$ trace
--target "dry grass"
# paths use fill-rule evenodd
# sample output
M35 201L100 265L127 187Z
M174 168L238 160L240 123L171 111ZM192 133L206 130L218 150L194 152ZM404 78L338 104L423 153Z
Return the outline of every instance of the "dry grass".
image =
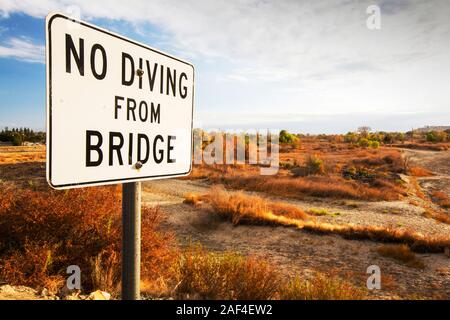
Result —
M424 200L428 200L426 196L423 192L422 189L419 184L416 178L412 177L410 180L411 184L415 191L416 196L421 199Z
M368 240L386 243L398 243L407 245L412 250L416 252L422 252L439 253L444 252L446 248L450 247L450 236L426 236L409 230L399 229L388 227L348 225L341 225L319 222L301 214L302 210L294 206L284 207L284 212L273 210L271 202L256 196L250 196L240 192L228 192L223 189L215 187L210 193L208 197L205 197L209 203L213 211L235 224L253 224L258 225L265 224L289 226L320 234L336 234L341 236L346 239L364 240ZM294 210L291 215L286 214L286 210ZM294 217L299 214L300 219Z
M311 208L307 210L308 214L310 214L316 216L337 216L341 214L338 212L333 213L328 211L327 209L321 208Z
M385 172L398 173L402 173L406 172L407 166L405 161L401 155L398 151L390 151L388 152L371 154L365 157L357 158L352 160L353 163L357 165L362 165L368 167L374 167L379 169L382 168Z
M432 218L438 221L443 223L450 224L450 216L446 213L437 211L428 203L431 200L425 195L420 186L415 178L412 178L411 181L412 185L415 190L416 195L420 198L426 202L422 204L425 209L423 214L425 217ZM442 192L438 191L431 194L432 200L445 209L449 208L450 204L447 195Z
M260 176L260 167L249 165L195 165L190 176L184 179L207 179L214 184L223 184L232 189L264 192L272 195L302 199L309 196L314 197L342 199L356 199L369 201L384 200L397 200L402 196L406 195L404 188L398 181L398 173L404 173L406 169L406 164L399 151L382 149L378 150L353 150L347 145L337 147L326 142L316 140L303 142L300 148L292 149L288 152L280 154L281 168L276 176ZM362 172L370 172L369 178L361 179L345 174L345 168L353 168Z
M424 143L417 142L413 143L395 144L391 145L393 147L403 148L420 150L441 151L445 151L449 149L450 149L450 143L446 142L442 143Z
M289 177L245 176L247 175L237 176L231 176L209 177L215 183L221 183L233 189L264 192L273 195L302 199L306 196L340 199L356 199L372 201L377 200L397 200L403 191L398 187L391 185L382 185L375 187L353 181L346 180L339 177L311 176L295 178Z
M422 260L418 259L416 256L407 245L382 245L376 250L381 256L388 257L401 262L408 266L421 269L425 269L425 265Z
M433 218L440 222L447 224L450 224L450 216L447 214L442 212L438 212L434 214ZM448 208L450 205L450 204L443 204Z
M307 220L309 217L305 212L294 206L285 204L278 202L271 202L257 196L251 196L247 195L242 192L226 192L221 186L214 186L208 194L206 198L217 214L230 219L233 224L243 224L247 223L256 224L292 224L299 220Z
M235 253L224 253L220 254L206 251L201 246L190 246L183 252L179 261L178 270L178 274L179 284L176 289L177 294L185 298L219 299L244 300L250 300L273 299L276 295L280 280L280 276L273 267L266 262L252 257L246 258Z
M330 277L322 274L317 274L310 280L306 280L300 277L295 277L284 286L280 298L284 300L360 300L366 298L367 292L363 289L355 286L335 276Z
M204 195L202 195L195 193L188 193L184 196L184 200L183 202L187 204L196 205L201 204L204 200Z
M199 245L195 246L190 245L182 254L178 264L177 273L178 285L175 289L178 298L203 299L257 300L274 299L297 300L317 300L332 299L337 300L360 299L365 298L367 292L363 289L355 286L346 281L335 276L328 276L321 274L315 274L311 280L307 280L297 275L286 281L281 273L273 264L255 257L245 257L238 254L229 252L221 253L208 252Z
M414 167L409 167L408 172L411 176L418 177L427 177L435 175L430 171L424 168L417 166L412 166Z
M17 147L10 146L8 147L0 147L0 164L10 164L28 162L44 162L46 159L45 150L45 146L33 146L25 147L27 146Z
M443 192L440 191L436 191L432 193L432 199L439 205L444 208L450 208L450 200L447 194Z

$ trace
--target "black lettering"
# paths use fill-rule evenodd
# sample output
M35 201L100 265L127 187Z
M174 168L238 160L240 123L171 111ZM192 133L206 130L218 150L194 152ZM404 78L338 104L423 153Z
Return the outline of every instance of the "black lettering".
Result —
M143 68L143 62L142 58L139 58L139 69L142 70ZM139 89L142 89L142 75L138 77L139 79Z
M167 149L167 162L170 163L175 163L176 161L176 159L171 159L170 157L170 153L174 148L175 147L171 145L171 140L176 140L176 136L170 136L169 134L168 138Z
M91 70L93 74L96 79L101 80L105 78L107 70L107 58L105 50L100 44L94 44L91 50L90 63L91 61ZM96 51L100 50L102 57L102 72L99 74L97 73L95 65L95 61Z
M120 107L122 106L118 104L118 102L119 100L124 101L124 97L119 96L115 96L115 107L114 118L117 119L118 119L118 109L122 108Z
M173 78L169 67L167 67L167 72L166 91L166 95L169 95L169 86L171 87L174 98L176 95L176 70L173 70Z
M128 54L124 52L122 52L122 85L127 86L131 86L134 80L135 70L133 58ZM131 76L129 80L124 79L126 78L125 71L126 73L126 60L130 61L131 65Z
M163 160L164 154L163 150L159 149L160 158L157 158L157 153L156 149L157 145L157 140L159 140L162 142L164 142L164 140L162 136L161 135L157 135L154 140L153 149L153 156L155 163L161 163Z
M150 122L153 123L155 122L160 123L160 104L158 103L156 110L155 110L153 101L152 103L151 101L151 117Z
M179 91L181 98L185 99L187 96L187 88L186 86L182 86L182 80L184 77L187 81L187 76L184 72L182 73L181 74L179 80ZM183 88L183 92L182 90Z
M130 165L132 164L132 160L133 144L133 133L129 133L129 142L128 163Z
M86 133L86 167L90 167L99 166L102 162L103 158L103 154L101 148L100 148L103 142L103 140L102 136L100 132L96 131L87 130ZM98 159L96 161L92 161L91 156L91 151L96 151L98 155ZM97 144L93 145L91 139L92 136L96 136L98 140Z
M148 161L150 148L149 149L150 144L148 136L144 134L138 134L137 142L138 148L137 146L138 161L139 161L143 164L144 164ZM143 159L141 156L141 140L144 139L146 144L146 151L145 156Z
M130 110L131 112L133 117L133 121L136 121L135 111L136 107L136 102L135 100L131 98L127 98L127 120L130 120ZM131 105L133 106L130 106Z
M113 166L113 152L116 151L119 160L119 164L123 166L123 162L121 152L121 148L123 147L124 141L122 134L119 132L110 132L109 135L109 166ZM119 142L118 144L114 144L114 138L119 138Z
M84 76L84 39L82 38L79 39L79 55L77 52L71 36L67 33L65 36L66 44L65 42L66 48L66 73L71 73L71 53L74 58L77 65L78 70L81 76Z
M139 117L142 122L145 122L147 120L148 116L148 106L146 102L145 101L141 101L141 103L139 105ZM145 116L142 115L143 111L144 109L145 115Z
M156 78L156 74L158 65L157 63L155 64L153 70L153 74L150 69L150 64L148 60L146 62L148 75L149 81L150 91L153 91L154 83Z
M164 71L164 67L162 64L160 67L160 94L163 94L163 87Z

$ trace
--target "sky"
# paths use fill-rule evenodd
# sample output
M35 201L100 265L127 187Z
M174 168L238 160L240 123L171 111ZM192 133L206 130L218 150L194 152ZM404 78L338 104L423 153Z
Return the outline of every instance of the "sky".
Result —
M342 133L355 130L360 126L370 126L373 130L394 131L405 131L426 125L450 125L450 0L379 0L365 1L335 0L331 1L267 0L184 0L129 0L125 1L105 0L88 1L78 0L0 0L0 127L23 126L45 130L45 17L49 12L58 11L103 27L189 61L195 65L195 126L207 129L287 129L294 132L313 133ZM374 18L374 12L367 9L374 4L380 11L377 28L368 27L367 20Z

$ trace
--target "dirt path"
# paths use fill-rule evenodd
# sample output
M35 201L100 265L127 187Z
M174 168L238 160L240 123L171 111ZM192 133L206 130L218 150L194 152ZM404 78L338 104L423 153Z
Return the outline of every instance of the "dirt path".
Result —
M429 194L435 191L441 191L449 195L450 193L450 151L435 151L421 150L401 149L403 153L409 160L411 164L420 166L434 173L436 175L429 177L421 177L417 179L421 187Z
M404 149L398 149L403 152L406 157L408 157L410 162L425 168L435 173L436 175L446 177L448 178L450 175L450 151L434 151L426 150Z
M389 259L381 257L375 251L381 244L368 241L350 241L331 235L317 235L293 228L258 226L233 226L227 222L222 221L210 212L196 209L183 203L183 195L189 192L205 193L209 188L205 181L175 180L171 179L145 183L142 201L148 205L160 205L168 215L164 227L174 232L182 245L190 241L199 242L209 249L219 251L231 250L262 257L276 263L286 275L296 272L309 276L313 271L334 272L341 274L351 274L355 284L365 286L367 266L375 264L381 267L384 287L381 291L371 293L376 297L392 298L405 297L413 295L429 297L438 296L450 298L450 280L449 259L442 254L418 255L426 264L426 268L422 270L407 267ZM334 217L320 217L320 219L333 219L338 223L359 219L363 224L374 223L384 224L395 216L394 222L403 221L403 223L422 228L430 233L449 232L432 219L423 218L415 207L402 202L356 203L357 208L349 208L343 203L326 201L306 202L278 199L291 202L302 207L322 207L334 212L339 211L341 215ZM392 208L402 211L395 214L389 213ZM388 213L381 212L380 209L385 207Z

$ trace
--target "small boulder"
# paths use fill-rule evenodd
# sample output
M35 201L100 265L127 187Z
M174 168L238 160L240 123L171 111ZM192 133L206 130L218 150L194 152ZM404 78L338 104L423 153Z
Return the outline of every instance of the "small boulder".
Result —
M97 290L98 291L91 292L88 297L88 300L110 300L111 295L105 291Z
M49 296L49 292L47 288L43 288L40 293L41 298L42 297L46 297Z

